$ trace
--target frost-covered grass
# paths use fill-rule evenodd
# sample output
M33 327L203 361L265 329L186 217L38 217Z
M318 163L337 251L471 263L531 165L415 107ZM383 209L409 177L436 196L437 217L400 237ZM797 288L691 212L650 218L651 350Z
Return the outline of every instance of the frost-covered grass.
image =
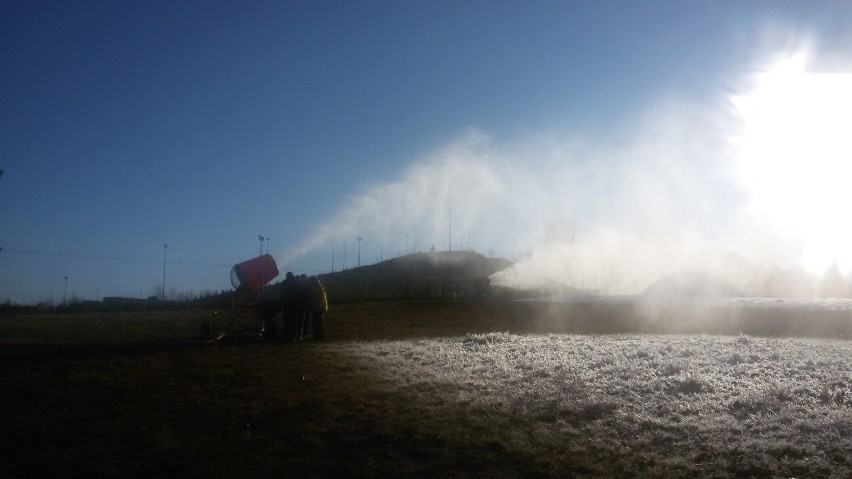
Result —
M635 474L657 476L708 475L716 477L769 476L852 477L852 343L847 341L708 336L638 336L522 335L493 332L450 338L404 341L341 344L340 353L353 357L415 400L464 413L473 428L480 428L507 447L546 458L553 473L571 472L572 456L579 454L599 459L597 472L608 474Z

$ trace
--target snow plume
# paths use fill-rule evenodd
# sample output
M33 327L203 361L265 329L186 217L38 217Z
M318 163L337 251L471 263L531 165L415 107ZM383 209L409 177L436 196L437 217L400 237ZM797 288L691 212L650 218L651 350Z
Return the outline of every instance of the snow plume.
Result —
M744 195L732 176L725 149L725 132L718 114L681 102L668 102L630 129L637 133L620 144L592 145L553 134L504 143L473 129L451 143L425 155L395 182L368 187L361 195L353 197L343 209L282 255L284 262L341 239L361 237L372 245L382 244L385 258L416 251L473 249L489 256L500 256L517 262L513 267L493 277L496 283L524 287L555 283L612 293L637 292L676 266L681 259L702 249L729 247Z
M336 239L361 237L373 244L387 242L390 256L431 248L445 250L449 248L450 234L450 220L462 239L464 229L474 226L490 233L487 221L478 215L491 213L495 199L506 198L508 192L503 169L488 151L490 139L476 132L471 132L461 139L429 155L408 170L399 181L370 187L361 195L352 197L347 205L336 215L317 227L310 235L283 253L281 261L287 261L307 253ZM403 250L400 240L401 235L408 238Z

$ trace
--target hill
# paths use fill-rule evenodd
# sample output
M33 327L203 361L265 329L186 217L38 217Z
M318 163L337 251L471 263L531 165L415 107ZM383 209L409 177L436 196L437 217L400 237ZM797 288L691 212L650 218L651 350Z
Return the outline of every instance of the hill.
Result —
M401 299L468 298L489 296L490 292L489 276L511 265L508 260L497 258L489 258L471 251L442 251L415 253L387 260L374 264L347 269L343 271L319 275L320 279L325 285L331 302L339 303L361 301Z

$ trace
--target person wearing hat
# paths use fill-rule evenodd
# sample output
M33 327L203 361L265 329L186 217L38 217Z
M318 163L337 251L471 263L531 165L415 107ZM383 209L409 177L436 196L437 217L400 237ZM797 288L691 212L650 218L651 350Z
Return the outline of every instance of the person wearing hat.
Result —
M309 312L314 341L321 341L325 339L325 334L323 320L324 315L328 310L328 304L326 291L323 285L317 276L311 276L309 281L310 289L310 310Z

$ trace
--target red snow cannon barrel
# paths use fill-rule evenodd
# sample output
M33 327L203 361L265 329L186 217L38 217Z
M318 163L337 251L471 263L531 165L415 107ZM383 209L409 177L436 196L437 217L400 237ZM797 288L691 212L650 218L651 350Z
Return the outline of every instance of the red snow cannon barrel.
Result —
M279 270L272 256L268 254L264 254L255 258L234 265L231 272L231 280L232 284L238 291L247 292L253 295L257 294L264 285L279 275Z

